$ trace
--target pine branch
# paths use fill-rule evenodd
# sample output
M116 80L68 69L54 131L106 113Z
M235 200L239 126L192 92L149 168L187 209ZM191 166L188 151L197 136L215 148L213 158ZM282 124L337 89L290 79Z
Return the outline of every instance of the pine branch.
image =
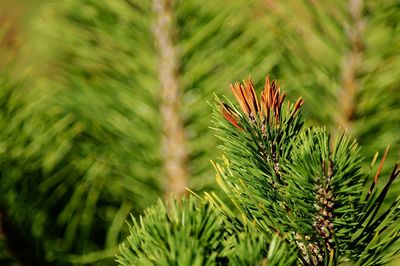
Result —
M300 265L336 265L349 261L359 265L383 265L392 260L399 251L400 213L400 197L389 207L381 206L400 170L399 163L395 167L385 187L379 190L373 185L369 194L364 186L369 177L361 171L362 160L357 142L342 132L338 132L334 143L330 142L330 136L326 129L310 127L304 131L301 110L302 98L282 109L286 93L281 93L279 84L267 77L265 86L259 99L250 79L231 85L231 90L239 105L217 99L215 114L216 129L223 143L222 148L224 152L223 165L215 164L218 182L236 207L237 211L230 210L225 203L214 194L205 193L205 197L184 199L181 203L171 202L168 209L161 204L148 210L140 222L134 221L127 244L122 245L118 261L123 265L137 264L176 265ZM379 166L374 183L380 175L383 166Z
M166 177L165 184L165 194L168 198L171 194L181 196L185 194L188 181L187 156L185 136L181 112L181 90L179 82L179 68L176 47L174 43L173 20L173 16L172 12L174 5L174 0L153 0L153 8L156 18L156 22L154 28L154 34L160 53L158 62L161 91L160 95L161 99L160 113L161 113L164 134L162 150Z
M340 112L337 118L337 124L343 128L349 129L351 132L352 124L356 110L356 96L358 92L359 83L358 78L362 62L362 55L364 47L363 38L363 34L366 22L363 17L363 0L349 0L348 7L351 20L347 26L347 35L349 42L350 50L343 60L342 65L342 78L341 85L342 89L339 91L338 104Z
M221 251L222 245L221 240L225 239L226 232L222 229L227 225L223 217L209 205L196 202L194 197L188 199L184 198L180 202L173 200L168 201L167 206L159 202L157 206L148 209L140 220L133 219L133 223L130 227L130 235L126 243L121 246L121 256L118 256L118 262L122 265L205 265L216 265L221 258Z
M130 235L125 243L121 245L121 254L116 257L120 265L177 265L181 266L190 265L288 265L296 265L296 252L276 237L269 242L252 227L234 225L229 219L209 202L201 198L191 197L179 201L169 201L166 206L160 202L157 206L148 209L140 220L134 219L130 229Z
M236 203L240 211L266 235L277 235L291 243L295 243L301 255L299 259L308 265L336 264L350 256L353 260L379 264L395 255L376 256L365 250L374 247L387 255L388 243L393 243L400 225L377 228L378 222L386 217L385 224L399 223L397 203L385 209L391 216L376 217L398 170L394 170L389 182L379 195L363 201L364 190L363 185L369 176L361 173L359 149L356 142L340 132L331 152L330 136L325 129L311 128L306 131L295 134L280 134L280 132L294 132L287 127L295 128L292 113L302 117L298 110L302 101L290 107L279 120L269 119L265 126L260 126L258 116L265 117L255 97L254 88L250 82L245 82L243 86L238 84L232 89L238 101L241 111L225 103L218 104L222 110L219 116L225 120L225 124L216 116L216 120L223 135L224 149L228 158L225 162L225 169L217 167L219 173L228 185L225 190ZM273 161L260 155L259 144L264 132L271 132L266 139L275 139L279 145L280 175L275 174ZM360 212L368 219L369 223L359 219ZM270 146L266 146L270 153L276 150ZM352 237L357 234L361 234L357 240ZM290 153L285 152L286 147L290 147ZM282 136L286 137L284 142L280 142ZM378 240L374 235L383 235ZM275 101L279 104L271 106L281 106L280 101ZM373 227L370 219L375 219ZM377 175L382 171L380 166ZM270 86L267 79L266 87Z
M367 159L362 167L368 167L373 155L377 150L383 152L388 143L392 144L392 151L382 171L387 174L391 170L389 166L396 162L399 151L399 104L399 96L398 89L400 80L398 51L399 47L398 21L393 18L398 16L400 9L395 0L391 0L379 3L364 1L330 1L329 2L303 1L268 2L262 27L268 28L268 35L274 34L275 51L282 51L276 74L281 76L292 94L302 96L308 103L304 110L310 122L316 125L325 125L333 135L337 126L349 127L350 132L357 138L363 148L362 153Z
M104 263L112 257L112 250L128 233L124 221L129 212L136 214L152 203L161 190L158 180L159 172L159 143L152 137L160 132L154 90L156 83L151 80L156 70L153 62L144 58L153 56L151 33L151 5L145 1L136 2L142 9L134 10L122 1L103 2L83 1L45 2L30 23L36 37L26 44L40 43L29 54L29 59L36 63L27 73L25 66L19 75L8 76L1 72L1 145L1 173L0 192L10 215L24 234L37 245L43 259L57 263L65 263L72 255L74 262L97 259ZM3 77L18 85L3 84ZM124 202L133 208L120 210ZM134 88L140 88L141 93L136 93ZM136 47L146 47L137 52Z

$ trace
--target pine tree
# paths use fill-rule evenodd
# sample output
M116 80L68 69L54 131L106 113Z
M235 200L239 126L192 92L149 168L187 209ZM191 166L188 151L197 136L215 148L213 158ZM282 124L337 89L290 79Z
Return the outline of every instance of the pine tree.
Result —
M372 181L362 170L362 160L357 142L344 132L338 132L333 144L326 128L312 127L305 128L301 112L303 101L300 97L294 104L284 104L286 93L281 93L279 83L268 79L259 99L250 80L245 80L243 84L237 83L230 86L239 106L218 99L215 114L216 130L223 143L224 156L221 164L216 164L220 184L239 212L232 212L215 196L208 194L200 200L196 209L191 200L173 204L169 212L161 205L149 210L139 224L135 219L127 243L121 246L121 255L117 258L121 265L201 265L332 265L349 262L355 265L387 265L400 250L399 242L400 226L400 198L395 199L389 207L382 207L389 190L400 171L400 163L395 165L385 186L377 187L385 157L383 158ZM231 254L252 260L242 264L232 258ZM277 240L281 245L277 252L268 253L267 249L273 247ZM254 232L262 239L252 242Z
M250 73L257 78L268 73L281 77L292 96L303 96L306 102L304 110L309 125L325 125L334 140L338 137L337 128L343 126L360 141L363 168L366 172L377 150L382 154L387 144L391 145L378 185L383 185L399 155L399 100L398 16L400 9L394 0L377 3L352 0L323 3L312 1L274 1L254 0L220 1L182 0L170 1L112 0L104 1L84 0L50 1L42 1L27 19L24 38L17 37L19 49L5 49L0 40L0 125L0 203L15 228L19 228L29 251L40 260L58 264L79 263L107 263L104 259L111 261L119 243L129 233L124 223L130 212L136 216L160 197L169 198L170 193L185 194L184 185L198 192L215 188L209 160L218 157L217 140L208 128L212 113L207 101L211 102L214 91L219 95L228 82ZM173 165L178 165L179 178L175 180ZM2 67L4 58L13 61L7 68ZM389 193L389 205L397 193ZM169 126L168 119L172 117L176 122ZM170 85L175 93L167 94Z

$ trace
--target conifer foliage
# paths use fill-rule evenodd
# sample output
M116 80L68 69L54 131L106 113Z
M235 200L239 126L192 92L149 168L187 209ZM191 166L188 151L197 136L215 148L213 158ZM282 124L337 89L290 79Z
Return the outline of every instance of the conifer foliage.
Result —
M343 251L353 248L346 256L361 263L357 256L382 261L391 257L368 258L373 251L379 254L390 245L397 220L396 200L400 187L393 181L397 173L392 167L400 155L400 33L400 7L397 0L375 1L351 0L346 1L186 0L63 0L17 1L15 5L23 8L12 12L0 5L0 247L4 244L6 252L0 252L0 259L14 257L23 264L35 258L39 263L105 265L113 264L114 254L129 232L125 222L130 213L136 217L163 195L184 193L187 186L197 193L215 188L212 168L208 162L225 152L223 163L218 164L220 184L248 219L227 210L213 196L212 206L220 208L217 213L227 215L222 228L232 230L220 235L223 240L214 256L216 263L244 265L259 263L289 263L278 255L291 252L304 263L318 263L333 252L333 262L343 260ZM301 110L308 121L304 124L300 111L303 101L298 100L288 107L276 81L267 84L261 98L256 98L251 81L232 85L233 95L239 102L238 106L218 99L216 123L220 141L209 128L212 112L206 102L213 101L213 93L220 94L228 81L248 74L261 77L266 72L282 78L292 100L301 95L307 104ZM384 154L386 164L375 163L367 182L367 171L376 151L382 152L390 142L392 148ZM182 215L203 208L203 203L181 203L174 212ZM357 138L361 150L345 133L336 131L341 126ZM211 249L205 248L202 257L190 260L206 262ZM327 129L308 129L303 125L325 125ZM144 219L145 229L152 215ZM283 231L278 236L270 237L277 230ZM284 246L294 239L296 245ZM215 148L222 140L222 150ZM168 231L173 236L176 226ZM10 221L9 229L3 220ZM265 220L266 213L273 218Z
M289 250L283 242L276 238L268 245L263 235L259 235L255 230L248 227L238 227L209 202L191 196L179 202L175 200L171 201L166 205L161 202L147 210L144 216L138 221L134 219L127 242L121 245L121 253L116 260L122 265L194 265L198 266L205 265L225 265L229 263L236 265L262 265L270 259L271 265L291 265L296 259L293 250Z
M162 205L148 212L146 217L131 225L131 235L128 239L128 246L123 245L119 261L124 265L138 265L138 259L154 260L159 265L171 265L171 261L162 263L178 257L177 254L187 254L184 247L176 246L189 241L196 243L186 247L207 252L207 265L243 265L223 252L228 247L245 257L255 259L247 265L279 265L287 258L286 265L290 264L290 258L294 258L292 264L313 265L335 265L345 262L350 262L356 265L385 265L399 252L398 242L400 230L400 197L388 207L381 207L393 182L400 173L400 164L396 164L386 184L382 187L377 184L387 152L383 158L371 183L370 178L361 168L362 160L357 142L344 132L338 132L334 141L325 128L305 128L301 112L303 101L300 97L294 104L284 104L285 94L281 92L279 84L267 77L265 86L259 99L250 79L230 86L239 106L217 99L215 115L216 130L223 143L221 147L224 153L222 164L216 164L219 183L238 209L232 212L217 196L208 194L194 207L192 200L183 201L181 208L176 202L168 213ZM275 245L277 241L281 244L279 252L267 253L267 248ZM187 265L175 260L173 265ZM254 231L260 240L254 240ZM232 236L236 234L236 241L232 242ZM158 250L153 255L149 250Z
M215 152L216 140L208 129L212 114L206 100L211 101L215 88L222 88L231 76L245 76L243 65L257 66L270 42L259 45L257 33L250 30L252 23L252 6L248 6L248 1L216 1L211 5L204 5L204 0L178 1L163 1L165 11L156 11L152 1L132 0L83 1L67 0L63 1L42 1L29 23L29 35L24 42L27 55L22 62L24 69L23 74L10 76L3 69L0 75L1 132L0 155L0 200L8 214L28 239L35 241L40 251L34 253L48 261L56 263L106 263L106 259L112 260L117 246L128 235L124 222L130 213L137 215L163 195L184 191L186 185L197 192L215 187L209 160ZM161 72L170 69L171 65L167 64L160 34L167 34L170 48L175 51L175 70L169 71L166 79ZM177 161L186 179L179 186L170 171ZM165 13L171 20L168 27L158 34L155 30L158 21L162 24ZM179 87L173 93L164 80L174 78ZM178 121L178 126L170 128L169 116ZM167 115L165 110L173 110L173 116ZM241 52L242 57L236 58L236 52ZM177 135L185 138L176 142ZM174 101L167 100L172 94Z

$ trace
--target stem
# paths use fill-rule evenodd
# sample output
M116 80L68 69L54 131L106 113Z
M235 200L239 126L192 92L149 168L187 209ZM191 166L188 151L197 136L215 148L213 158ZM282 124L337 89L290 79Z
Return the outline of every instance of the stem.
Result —
M338 105L340 111L337 120L337 124L342 127L351 130L352 122L356 108L355 104L357 93L359 89L359 83L357 77L359 72L362 59L362 53L364 48L363 39L363 33L365 26L365 20L362 16L363 6L363 0L349 0L349 12L351 19L351 23L347 28L347 35L350 46L350 50L344 57L342 68L342 82L341 80L342 87L339 93Z
M322 179L317 180L316 189L316 198L317 218L314 223L314 226L324 243L322 244L325 246L319 247L321 251L325 250L330 253L334 248L334 227L332 222L333 218L334 198L332 185L333 167L333 163L330 159L328 162L322 161ZM325 258L329 253L324 255Z
M180 196L186 194L186 190L188 175L187 164L187 153L185 143L184 128L180 111L181 102L180 101L180 91L176 48L173 40L172 9L174 0L153 0L153 8L156 19L154 30L154 34L159 50L159 76L161 88L161 104L160 108L163 127L162 154L164 159L164 166L166 178L165 183L165 196L173 195Z

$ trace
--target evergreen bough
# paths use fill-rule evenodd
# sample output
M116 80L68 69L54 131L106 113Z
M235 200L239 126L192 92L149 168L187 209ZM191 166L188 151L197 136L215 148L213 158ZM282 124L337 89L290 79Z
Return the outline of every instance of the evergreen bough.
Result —
M117 257L121 265L316 265L334 265L349 262L355 265L385 265L393 259L399 251L400 218L400 196L389 205L382 205L392 184L400 172L399 162L394 167L386 184L380 184L379 178L389 147L372 177L360 168L363 162L357 142L341 130L333 138L325 128L305 127L301 112L303 101L300 97L294 104L284 102L286 94L281 92L279 84L267 77L265 87L258 99L251 79L230 86L239 106L235 106L228 100L223 101L217 98L215 110L215 128L222 143L221 148L224 153L221 163L215 164L218 182L236 207L233 211L214 194L207 194L203 197L184 199L180 202L174 201L166 207L162 203L148 210L138 223L135 219L131 227L131 234L126 243L121 246L121 254ZM375 167L376 157L370 169Z
M119 243L128 234L124 222L129 212L138 215L162 193L164 180L160 142L163 135L159 111L159 80L156 63L160 55L155 46L157 37L152 30L156 16L152 10L152 1L132 0L85 1L69 0L65 1L41 1L23 27L26 34L15 43L3 41L12 12L0 10L7 15L0 18L0 65L18 55L25 71L0 69L1 128L0 153L1 161L0 204L4 212L24 236L22 241L6 229L7 246L17 243L16 256L23 262L18 250L28 251L40 261L59 264L80 263L108 265ZM379 1L362 1L356 0L327 2L305 1L269 1L259 0L215 1L205 4L203 0L178 0L168 7L179 69L178 74L182 92L181 112L187 139L189 179L188 186L195 191L207 190L213 186L208 160L215 155L216 137L207 129L211 114L205 103L212 98L211 89L220 88L231 77L243 76L248 71L259 77L265 70L283 78L292 97L302 95L307 103L303 110L308 124L325 125L333 135L339 125L344 125L362 146L363 168L367 170L376 150L383 151L388 141L393 145L381 172L381 184L390 175L391 167L400 155L399 76L399 6L396 0ZM399 192L399 186L393 186L386 201L390 203ZM34 243L21 248L19 243Z

